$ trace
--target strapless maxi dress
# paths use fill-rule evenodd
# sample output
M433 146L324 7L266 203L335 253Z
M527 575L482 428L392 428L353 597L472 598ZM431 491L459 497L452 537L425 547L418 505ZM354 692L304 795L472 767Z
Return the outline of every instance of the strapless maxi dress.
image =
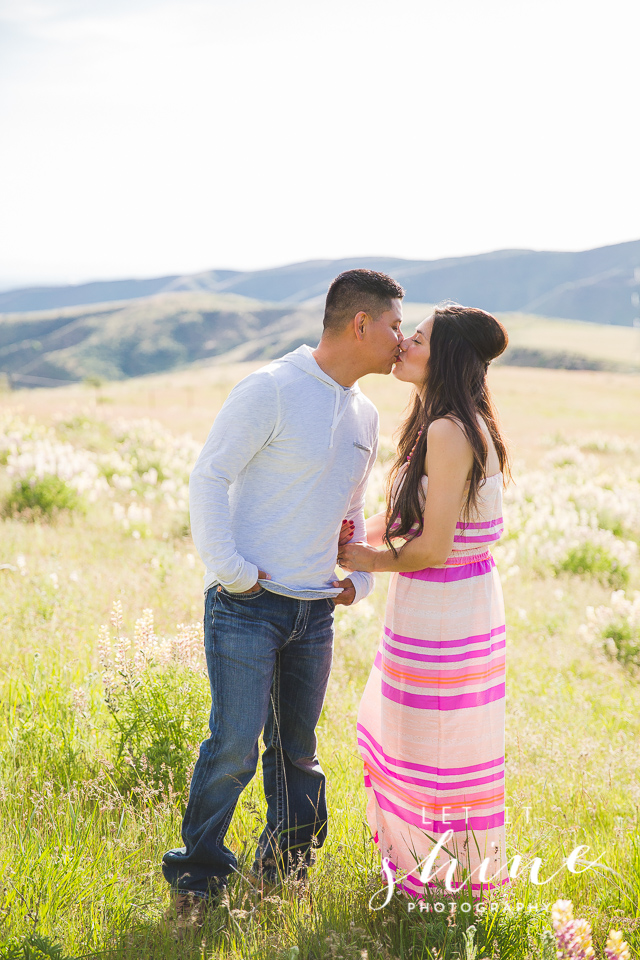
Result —
M381 643L359 707L358 742L363 762L368 824L397 888L413 896L424 896L424 886L441 888L453 856L459 862L449 884L454 889L470 879L474 897L508 882L505 853L504 731L505 709L505 612L500 579L489 549L503 533L502 502L503 474L490 476L480 488L478 506L466 523L459 517L452 552L445 565L391 576ZM454 831L435 859L430 879L422 875L426 860L447 831ZM423 478L425 496L429 479Z

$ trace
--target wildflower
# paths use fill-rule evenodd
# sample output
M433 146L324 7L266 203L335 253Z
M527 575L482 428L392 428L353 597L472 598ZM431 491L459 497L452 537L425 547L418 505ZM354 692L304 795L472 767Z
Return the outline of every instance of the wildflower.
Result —
M623 939L622 933L619 931L611 930L605 946L605 956L606 960L630 960L630 953L628 945Z
M123 619L122 604L120 600L113 601L112 609L111 620L113 626L117 633L120 633L123 625Z
M102 667L106 669L106 665L110 659L111 644L108 627L106 625L102 625L99 630L97 646L98 656L99 661Z
M127 653L130 646L130 642L128 638L119 634L115 640L113 650L113 658L116 669L121 673L126 671L127 665Z
M201 622L177 625L175 636L159 637L155 631L153 611L149 608L144 609L142 615L135 623L132 642L122 634L123 624L121 602L116 600L113 605L112 622L117 634L112 644L109 628L104 624L100 629L98 639L98 655L103 674L103 682L107 688L114 686L116 673L127 682L136 680L144 669L153 664L163 667L173 663L183 666L195 673L204 671L203 644L203 628Z
M137 619L134 628L134 645L137 649L134 655L134 659L136 663L140 663L159 659L158 655L159 651L158 639L155 634L153 613L152 609L148 608L143 610L143 614L141 618Z
M572 901L568 900L557 900L552 907L552 920L554 928L556 931L573 920L573 908Z
M581 919L574 919L572 902L568 900L559 900L552 906L552 921L556 936L558 960L590 960L595 957L591 937L591 927L587 920Z
M73 688L71 696L73 709L76 714L82 717L86 716L88 712L88 708L89 704L86 690L82 688Z

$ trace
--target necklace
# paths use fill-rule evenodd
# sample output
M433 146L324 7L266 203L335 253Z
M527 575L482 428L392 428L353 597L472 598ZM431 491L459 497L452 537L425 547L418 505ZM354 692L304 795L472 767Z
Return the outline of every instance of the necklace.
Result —
M420 429L417 436L416 440L411 450L406 459L407 463L410 462L419 440L419 439L423 432L423 429Z

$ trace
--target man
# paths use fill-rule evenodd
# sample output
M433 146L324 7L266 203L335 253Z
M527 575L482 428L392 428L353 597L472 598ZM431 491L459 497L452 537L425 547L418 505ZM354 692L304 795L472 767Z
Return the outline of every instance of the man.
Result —
M183 847L165 853L162 872L172 888L174 916L198 922L224 889L238 863L223 841L240 794L256 772L259 734L264 730L263 770L268 820L260 838L252 871L258 881L274 882L288 874L304 875L314 847L323 844L327 828L325 778L317 757L315 730L322 708L331 665L334 605L355 603L371 592L373 577L360 571L341 581L334 580L340 526L353 539L366 540L363 506L366 484L377 452L378 418L376 407L358 390L357 378L369 373L389 374L400 351L403 289L386 274L353 269L335 278L328 291L321 342L314 351L305 345L248 376L234 387L215 421L189 481L193 539L205 566L205 646L212 698L209 738L201 745L182 828Z

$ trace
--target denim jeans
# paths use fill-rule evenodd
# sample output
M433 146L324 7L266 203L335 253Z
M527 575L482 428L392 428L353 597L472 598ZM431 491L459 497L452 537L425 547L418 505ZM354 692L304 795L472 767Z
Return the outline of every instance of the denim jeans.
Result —
M331 599L298 600L271 593L263 588L252 594L233 594L213 586L206 593L204 626L206 655L211 689L210 737L202 743L191 782L189 799L182 827L183 847L168 851L163 858L163 875L176 890L206 896L220 889L237 867L236 857L223 842L241 792L256 773L259 736L264 729L263 777L267 808L266 825L257 845L255 869L259 870L264 863L288 873L293 863L310 863L313 846L322 846L327 832L325 777L317 758L315 729L322 709L332 660L334 603Z

